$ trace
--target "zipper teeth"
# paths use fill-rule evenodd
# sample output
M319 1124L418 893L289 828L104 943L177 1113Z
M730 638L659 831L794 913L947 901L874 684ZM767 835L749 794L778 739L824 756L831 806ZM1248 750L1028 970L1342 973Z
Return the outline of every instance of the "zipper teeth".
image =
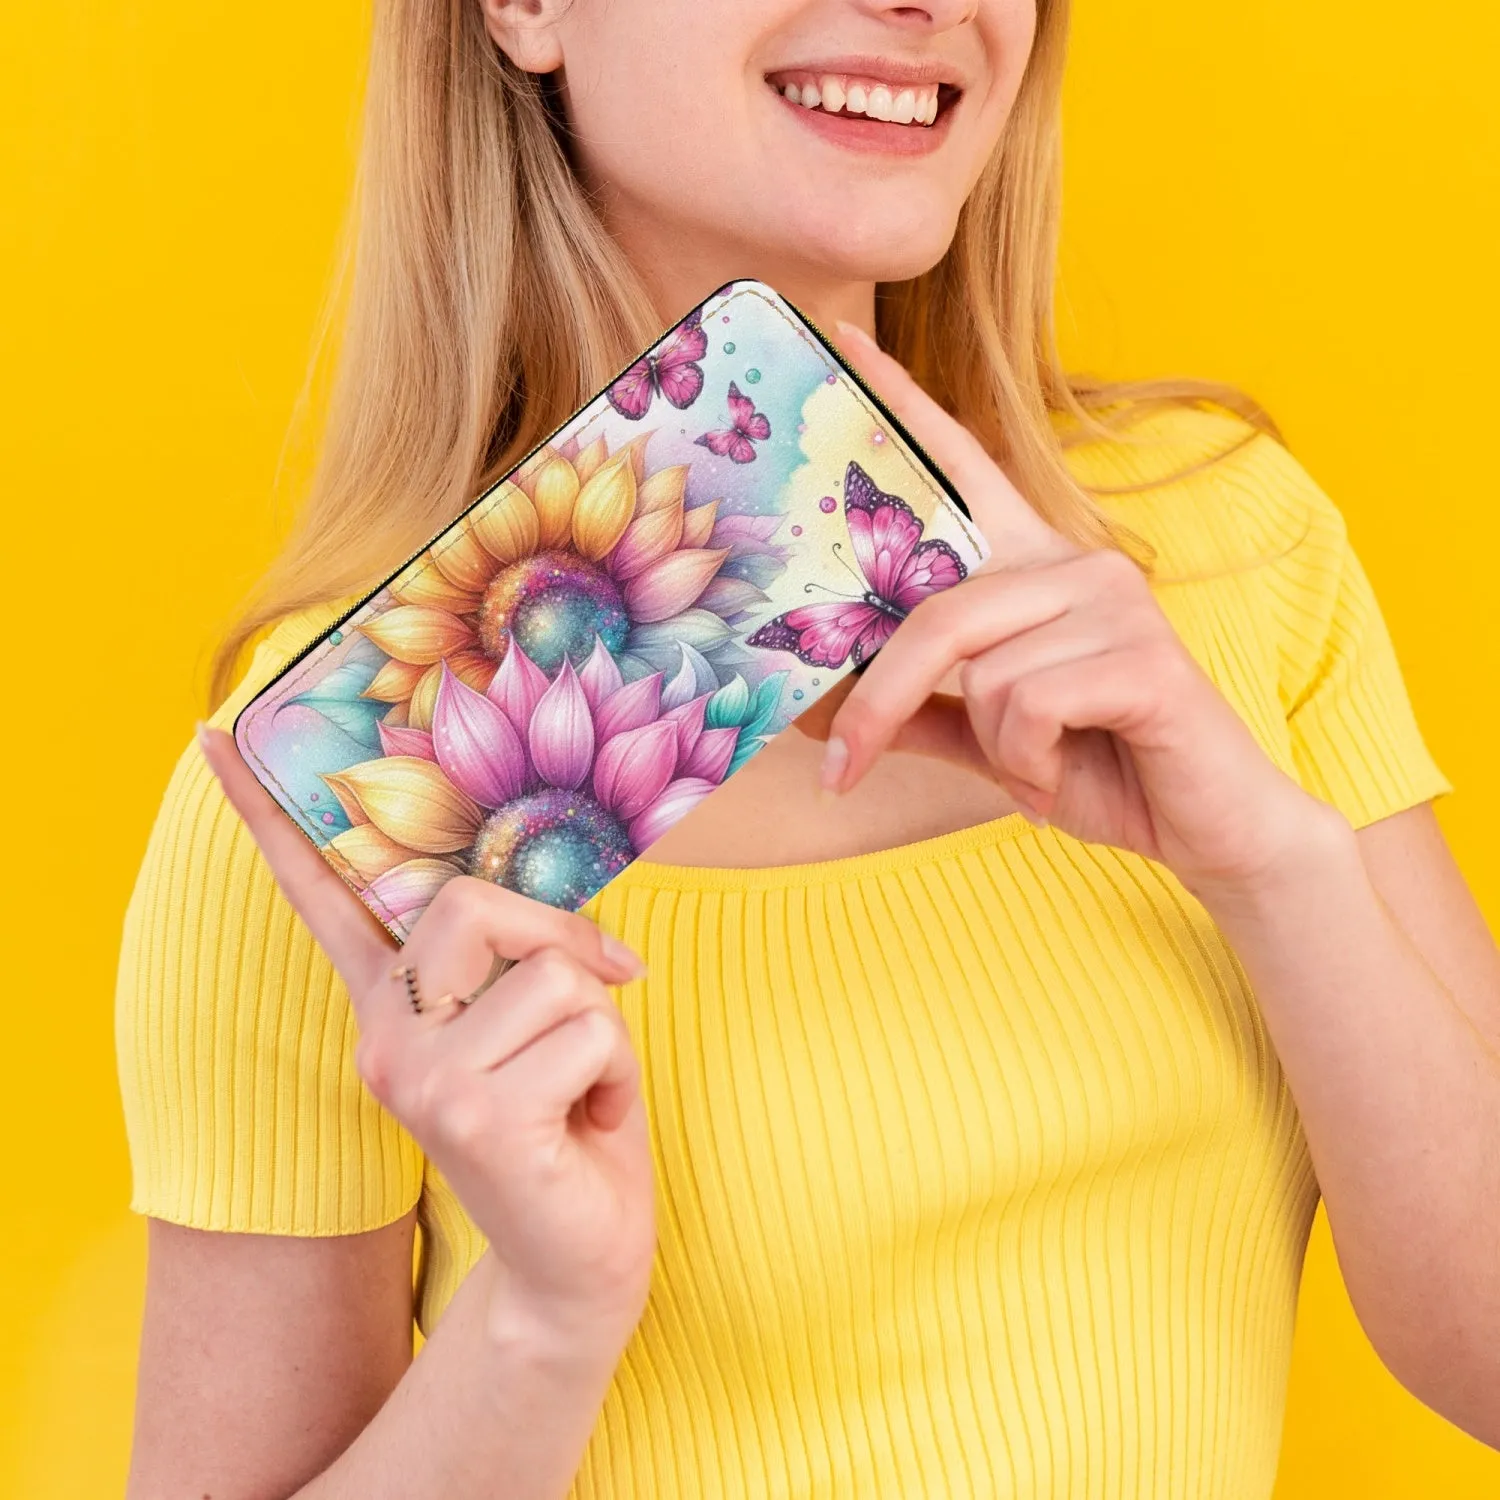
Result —
M371 598L382 591L489 495L572 424L577 417L597 400L600 392L575 411L515 463L507 473L473 499L445 528L414 551L377 586L359 598L346 612L305 642L245 708L244 712L282 677L294 669L327 635L351 619ZM848 364L830 338L813 319L772 288L766 288L796 315L814 334L850 380L868 398L906 444L914 450L964 517L972 523L972 513L944 471L866 381ZM702 308L727 288L746 280L756 287L764 285L749 278L735 278L708 295L696 307ZM652 349L690 314L672 325L647 348ZM638 356L623 367L616 379L632 367L642 356Z

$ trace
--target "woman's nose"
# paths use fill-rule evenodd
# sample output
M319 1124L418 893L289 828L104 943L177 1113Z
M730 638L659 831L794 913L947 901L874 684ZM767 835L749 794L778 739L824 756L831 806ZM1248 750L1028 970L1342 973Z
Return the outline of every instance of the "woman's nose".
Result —
M950 30L973 18L982 0L925 0L920 4L902 3L902 0L858 0L860 8L883 19L929 28L934 31Z

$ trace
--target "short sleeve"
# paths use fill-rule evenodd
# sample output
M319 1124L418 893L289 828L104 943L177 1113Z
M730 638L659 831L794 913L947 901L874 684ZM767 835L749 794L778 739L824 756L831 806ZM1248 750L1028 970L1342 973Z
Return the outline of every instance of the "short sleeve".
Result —
M270 871L193 743L179 759L159 810L127 912L118 968L115 1013L116 1056L132 1171L132 1210L203 1229L317 1236L359 1232L394 1221L416 1203L424 1164L418 1146L366 1090L352 1062L357 1030L346 989L270 876ZM275 636L258 650L244 681L211 721L224 728L285 659Z
M1388 627L1367 573L1351 542L1343 513L1282 450L1277 450L1297 500L1306 504L1300 539L1268 572L1279 633L1282 695L1296 772L1304 788L1340 809L1356 828L1454 790L1432 757L1420 730Z

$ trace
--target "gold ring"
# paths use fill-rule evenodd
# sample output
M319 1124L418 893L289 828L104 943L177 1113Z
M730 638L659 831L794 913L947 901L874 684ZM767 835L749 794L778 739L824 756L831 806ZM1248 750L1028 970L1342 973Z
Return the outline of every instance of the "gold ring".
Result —
M416 969L408 964L391 969L390 977L403 982L414 1013L422 1013L455 1001L453 994L445 994L430 1005L424 1003L418 987Z
M497 954L494 958L489 972L486 977L470 994L458 998L459 1003L466 1005L470 1004L501 977L514 963L514 959Z

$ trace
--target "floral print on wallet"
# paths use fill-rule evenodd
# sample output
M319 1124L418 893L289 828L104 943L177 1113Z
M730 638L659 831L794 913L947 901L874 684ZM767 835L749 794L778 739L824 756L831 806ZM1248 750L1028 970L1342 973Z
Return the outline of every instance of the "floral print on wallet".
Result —
M252 771L388 929L402 940L445 880L467 873L570 911L582 905L833 684L868 660L923 597L960 582L987 552L960 503L896 424L788 303L763 283L741 279L717 290L399 572L299 656L239 713L234 736Z

